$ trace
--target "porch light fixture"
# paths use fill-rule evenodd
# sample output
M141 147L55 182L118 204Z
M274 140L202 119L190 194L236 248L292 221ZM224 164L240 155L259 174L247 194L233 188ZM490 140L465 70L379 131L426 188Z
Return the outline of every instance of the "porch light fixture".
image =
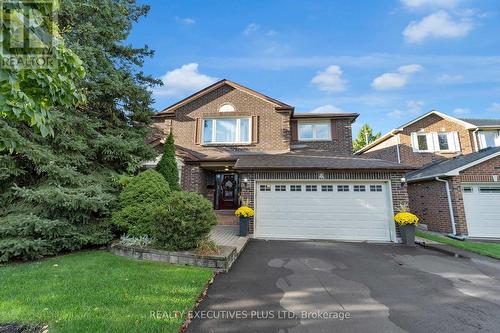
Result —
M229 166L225 166L224 171L229 171Z

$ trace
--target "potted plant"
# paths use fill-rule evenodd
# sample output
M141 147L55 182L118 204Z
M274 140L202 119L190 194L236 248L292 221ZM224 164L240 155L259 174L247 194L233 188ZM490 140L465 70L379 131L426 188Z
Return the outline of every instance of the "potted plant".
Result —
M249 222L250 218L254 216L254 212L253 209L245 205L242 206L236 210L235 215L239 217L239 236L246 237L248 234L248 230Z
M415 215L409 212L408 211L408 206L405 204L400 206L399 211L394 217L395 222L400 226L401 235L403 244L411 246L415 246L415 232L416 226L419 222L419 218Z

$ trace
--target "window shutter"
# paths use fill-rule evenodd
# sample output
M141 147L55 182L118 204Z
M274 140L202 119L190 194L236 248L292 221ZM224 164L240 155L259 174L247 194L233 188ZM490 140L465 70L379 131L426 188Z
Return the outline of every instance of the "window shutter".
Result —
M290 120L290 125L291 137L291 141L298 141L298 135L297 120Z
M412 144L413 152L418 152L419 150L417 137L417 133L416 132L412 132L411 135L411 140Z
M439 139L437 131L426 135L429 152L439 151Z
M459 137L458 132L452 132L448 134L448 140L449 144L451 141L452 145L450 146L450 150L456 152L457 152L461 151Z
M338 135L337 126L337 121L332 119L331 122L331 136L332 140L338 139Z
M254 143L258 143L259 127L259 116L252 116L251 124L252 128L252 138L251 142Z
M196 117L195 122L194 140L197 145L201 144L202 120L201 118L197 118Z

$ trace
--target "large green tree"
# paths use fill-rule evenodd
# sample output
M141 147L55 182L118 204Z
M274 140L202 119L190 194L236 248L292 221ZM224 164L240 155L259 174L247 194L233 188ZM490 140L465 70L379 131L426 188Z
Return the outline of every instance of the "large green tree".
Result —
M357 151L365 146L370 143L381 137L381 133L379 132L374 134L372 129L368 124L364 124L360 129L357 136L353 141L353 151Z
M29 258L88 245L106 244L111 238L110 213L116 203L116 198L121 186L117 180L121 175L134 173L142 161L153 158L155 153L145 142L149 118L153 111L150 87L159 82L140 71L145 57L152 56L153 52L146 47L137 48L125 43L134 22L148 12L149 6L138 5L132 0L62 0L59 18L60 29L66 45L73 50L83 62L87 76L76 82L76 87L87 95L87 102L77 108L59 107L54 110L53 119L54 136L44 136L31 130L28 124L10 119L0 120L4 132L17 142L17 148L12 154L6 151L0 152L0 259Z
M2 51L2 65L0 69L0 120L9 120L13 122L23 122L31 126L43 136L53 135L52 118L57 107L73 107L84 102L85 97L77 86L76 81L83 78L85 73L81 60L71 49L67 48L63 40L53 15L58 8L42 2L28 2L19 1L7 3L0 7L0 28L2 32L0 43ZM17 142L6 122L2 121L0 129L0 151L7 150L13 152L16 148ZM29 51L18 46L23 45L27 36L33 49ZM28 23L37 27L27 31L25 27Z

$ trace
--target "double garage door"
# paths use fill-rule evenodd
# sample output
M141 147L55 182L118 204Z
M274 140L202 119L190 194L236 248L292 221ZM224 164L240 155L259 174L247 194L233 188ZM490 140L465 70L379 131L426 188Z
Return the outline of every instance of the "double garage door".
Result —
M281 182L256 182L256 212L254 233L257 238L278 239L318 239L364 241L390 241L395 239L395 230L392 218L392 208L390 193L386 182L322 182L293 181Z
M486 238L500 238L500 216L499 212L500 206L500 185L474 184L462 185L463 198L469 237Z

